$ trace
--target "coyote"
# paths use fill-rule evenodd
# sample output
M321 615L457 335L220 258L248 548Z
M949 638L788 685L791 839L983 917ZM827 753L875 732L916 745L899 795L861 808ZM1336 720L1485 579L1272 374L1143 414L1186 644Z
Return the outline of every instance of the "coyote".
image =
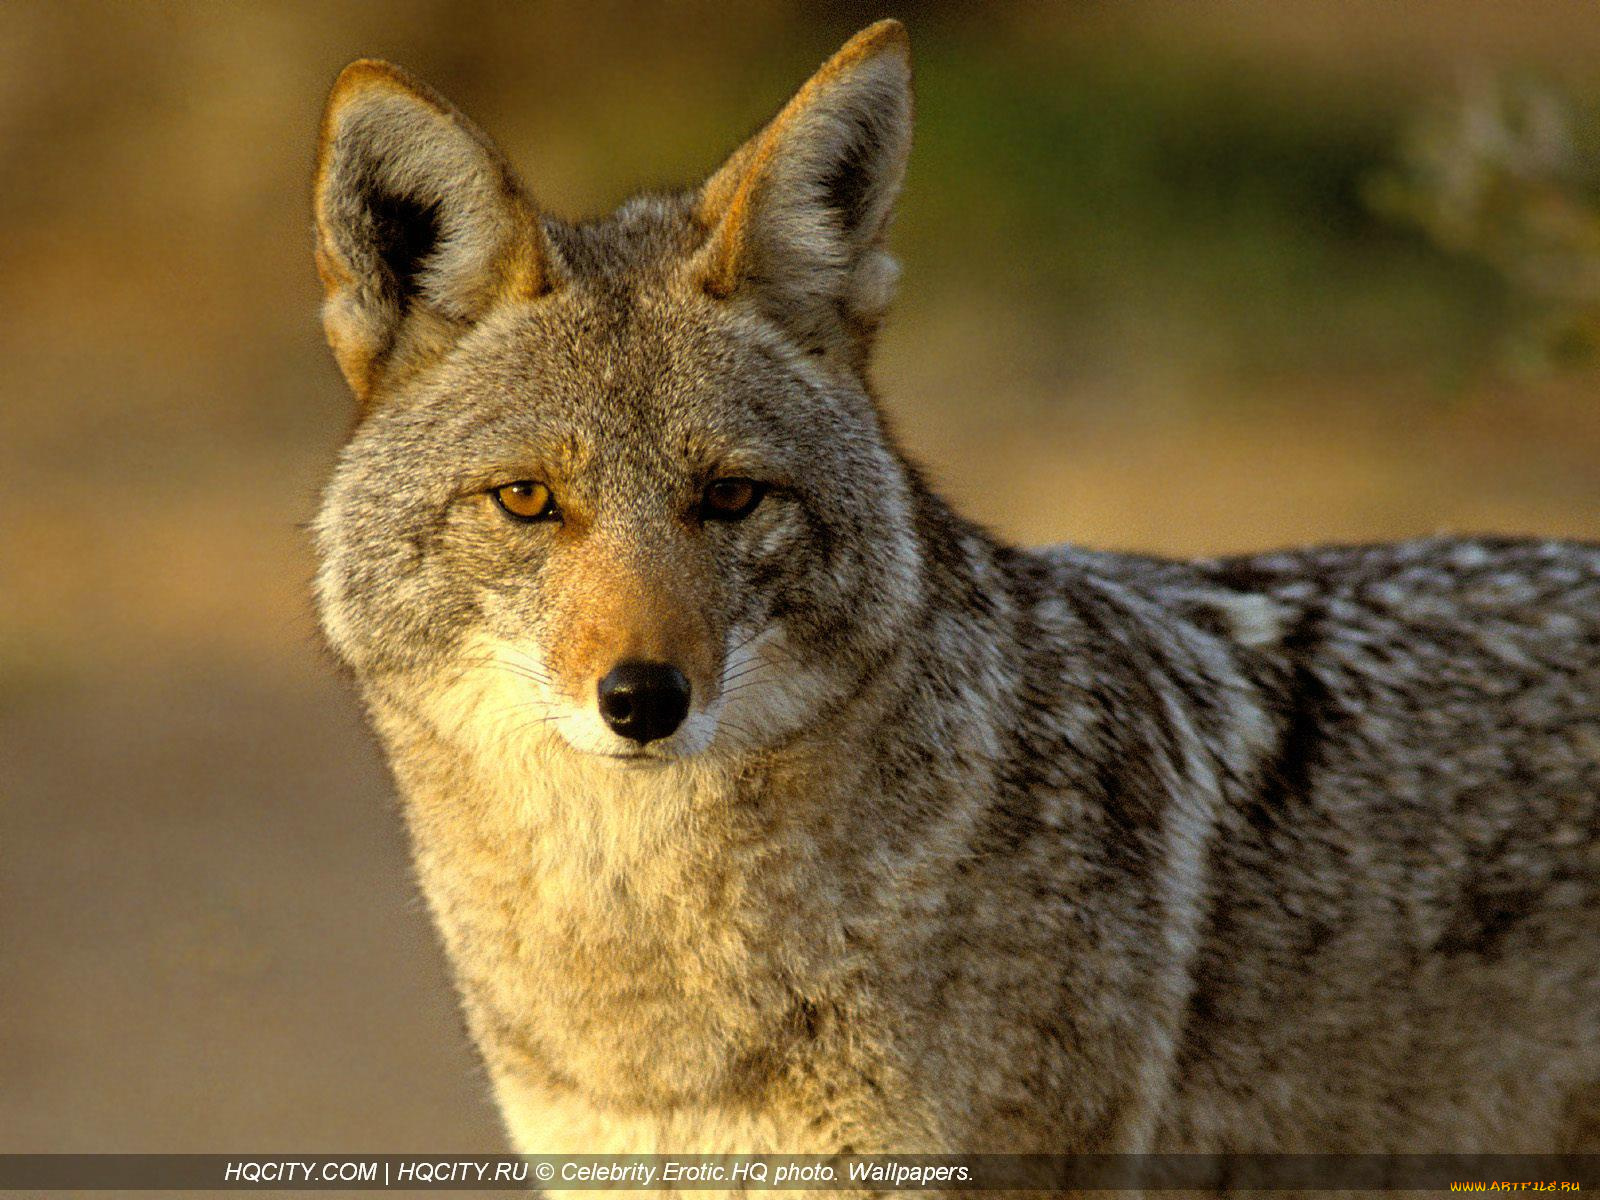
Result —
M322 126L314 205L326 333L360 410L315 522L317 602L328 643L357 680L402 794L417 870L511 1138L525 1152L1517 1151L1600 1150L1600 546L1543 540L1441 539L1194 561L1008 545L953 512L891 438L868 378L869 352L897 277L886 240L912 137L907 33L887 20L858 33L700 187L632 198L607 218L571 224L541 212L491 141L443 98L393 65L359 60L338 77Z

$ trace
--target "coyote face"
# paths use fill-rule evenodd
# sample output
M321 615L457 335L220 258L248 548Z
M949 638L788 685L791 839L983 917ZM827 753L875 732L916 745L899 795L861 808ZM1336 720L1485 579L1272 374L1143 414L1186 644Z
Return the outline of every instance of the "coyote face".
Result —
M909 103L903 33L885 25L810 88L698 191L636 200L605 221L573 227L537 215L486 138L425 87L384 64L357 63L340 78L325 122L318 190L319 264L328 288L327 331L364 414L332 483L317 531L324 562L317 590L333 646L364 678L384 680L443 727L476 740L559 739L596 760L637 765L769 747L818 720L853 690L915 604L918 573L906 469L884 438L861 368L893 271L880 247L907 150Z

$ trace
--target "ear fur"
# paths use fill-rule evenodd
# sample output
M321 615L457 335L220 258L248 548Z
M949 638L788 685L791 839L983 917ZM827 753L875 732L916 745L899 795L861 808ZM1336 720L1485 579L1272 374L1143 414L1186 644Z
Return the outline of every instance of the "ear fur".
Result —
M535 211L502 155L478 128L428 87L389 63L362 59L345 68L332 89L323 115L314 192L318 269L325 289L324 326L339 365L359 401L369 403L378 384L447 346L499 300L542 295L556 283L556 263Z
M712 233L693 265L707 293L723 299L747 294L807 345L824 346L838 336L841 316L847 333L863 342L889 303L899 269L884 247L893 206L902 182L911 143L913 108L908 36L899 21L883 20L858 33L819 70L760 132L733 154L702 188L696 212Z

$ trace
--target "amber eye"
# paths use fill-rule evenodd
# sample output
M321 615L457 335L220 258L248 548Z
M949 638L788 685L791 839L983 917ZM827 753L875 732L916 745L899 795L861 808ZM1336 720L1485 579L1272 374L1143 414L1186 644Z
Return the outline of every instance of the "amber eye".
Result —
M529 480L520 480L495 488L491 493L499 507L508 515L520 521L528 522L558 520L560 513L549 488L541 483Z
M736 521L748 516L759 504L767 489L767 485L747 478L730 477L716 480L708 485L703 494L700 512L702 520Z

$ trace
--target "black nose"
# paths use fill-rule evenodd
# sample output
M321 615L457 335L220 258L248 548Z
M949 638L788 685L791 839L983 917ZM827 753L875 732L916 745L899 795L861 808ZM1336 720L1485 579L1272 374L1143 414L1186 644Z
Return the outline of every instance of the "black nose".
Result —
M643 744L668 736L678 728L688 711L690 698L690 683L681 671L667 663L624 662L610 671L598 684L598 708L609 727L617 734Z

